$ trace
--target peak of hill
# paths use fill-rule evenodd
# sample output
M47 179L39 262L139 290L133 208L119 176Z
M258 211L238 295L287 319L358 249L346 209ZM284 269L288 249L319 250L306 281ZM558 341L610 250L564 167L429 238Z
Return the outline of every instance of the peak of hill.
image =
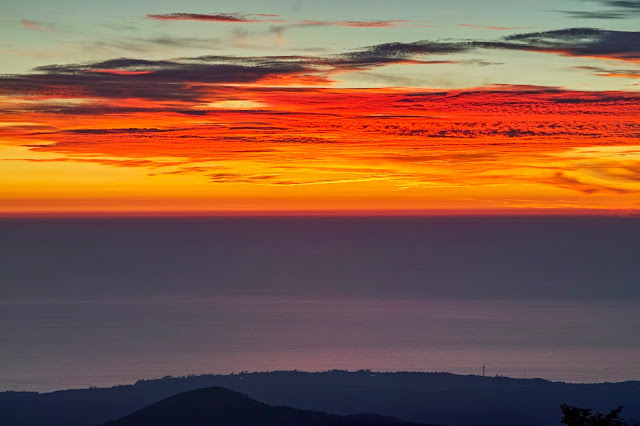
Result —
M281 406L271 406L257 401L243 394L220 387L209 387L180 393L150 405L126 417L108 422L103 426L135 426L144 425L167 426L209 426L214 425L237 426L295 426L299 425L312 426L416 426L420 424L404 422L394 418L368 414L345 416L328 414L317 411L300 410Z

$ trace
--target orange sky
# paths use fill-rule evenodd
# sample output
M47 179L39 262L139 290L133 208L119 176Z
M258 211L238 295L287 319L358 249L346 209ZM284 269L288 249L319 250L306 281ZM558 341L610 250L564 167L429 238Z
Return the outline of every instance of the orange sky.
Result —
M104 105L90 100L64 106L69 112L50 111L57 100L46 96L39 99L4 99L14 109L38 106L43 112L30 111L28 115L4 114L2 127L4 163L0 172L2 213L156 212L192 213L215 212L385 212L505 212L538 209L548 212L593 209L601 211L638 209L640 166L637 111L640 94L613 92L597 93L514 87L437 92L406 89L337 89L236 86L210 90L206 100L185 113L172 112L166 102L134 99L112 100L108 107L127 111L93 114Z

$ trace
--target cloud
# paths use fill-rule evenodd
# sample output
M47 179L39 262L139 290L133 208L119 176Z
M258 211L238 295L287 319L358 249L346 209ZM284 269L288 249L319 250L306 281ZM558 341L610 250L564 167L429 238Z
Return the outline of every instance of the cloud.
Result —
M252 183L257 184L268 182L278 177L278 175L272 174L249 174L229 172L221 172L219 173L213 173L208 175L209 180L214 183Z
M635 17L640 15L640 0L581 0L584 2L597 3L606 9L595 11L559 11L573 18L586 19L621 19Z
M158 45L166 47L179 48L192 48L213 49L221 47L223 44L223 40L216 38L181 37L173 36L160 36L162 37L142 38L132 40L137 43L138 42Z
M143 159L114 159L102 158L80 157L60 157L58 158L36 158L19 158L3 159L3 161L21 161L33 163L48 163L67 162L90 163L95 163L117 167L143 167L152 169L157 168L176 166L183 164L182 162L162 161Z
M335 21L300 20L296 26L336 26L358 28L388 28L402 26L423 26L424 21L406 20L380 20L358 21L341 20Z
M624 12L618 11L559 11L572 18L581 19L601 19L605 20L610 19L620 19L627 18L628 14Z
M197 21L212 22L235 23L283 23L287 21L279 19L278 15L264 14L249 15L245 14L237 13L200 14L192 13L170 13L168 14L150 14L146 15L147 19L169 21Z
M578 143L606 138L610 143L615 140L638 140L638 129L635 117L640 95L629 92L577 92L551 88L508 87L430 92L384 89L361 90L229 85L222 84L178 89L186 93L179 96L151 88L154 97L140 98L148 92L135 92L127 99L115 97L96 102L71 102L67 104L42 100L14 105L15 113L49 117L44 122L56 122L53 132L29 127L13 129L12 133L49 138L64 135L58 148L74 146L76 141L106 136L117 145L118 140L138 140L151 138L159 143L166 138L178 141L185 137L195 142L199 139L255 143L300 144L318 144L383 139L392 144L396 141L438 141L442 144L480 144L484 141L527 141L534 146L545 143ZM215 126L185 125L184 115L202 115ZM107 117L114 114L128 117L129 126L114 128ZM89 127L81 124L93 117L105 117L102 127ZM168 126L147 127L155 116ZM68 119L62 116L74 116L73 126L69 128ZM10 116L11 110L3 108L0 113ZM55 149L50 145L41 149Z
M127 134L151 134L181 131L186 129L180 128L176 129L174 128L170 129L148 128L111 128L107 129L78 129L66 130L58 133L78 134L99 135Z
M632 10L640 12L640 0L587 0L590 1L595 1L609 7L613 7L621 9Z
M191 48L211 50L222 49L229 46L244 48L250 48L258 50L271 49L282 45L283 39L272 29L265 31L258 32L241 29L235 29L226 36L220 37L188 37L172 35L165 35L153 37L130 37L123 40L110 40L93 42L86 48L105 48L111 50L115 49L140 54L147 54L154 46L161 46L165 52L169 48L177 50L181 48ZM276 35L275 39L266 37Z
M90 72L105 73L109 74L122 75L133 75L148 74L152 72L153 71L131 71L127 70L109 69L92 69L88 71Z
M235 23L271 23L288 24L277 28L281 32L285 29L299 28L315 26L334 26L356 28L388 28L402 26L424 26L425 21L417 20L394 19L390 20L368 20L364 21L356 20L291 20L285 19L278 15L268 14L253 14L231 13L205 14L189 13L171 13L167 14L149 14L145 16L149 19L168 21L195 21L212 22Z
M617 31L592 28L570 28L560 30L514 34L495 40L482 41L478 40L463 40L441 41L426 40L409 43L388 43L371 46L351 54L351 58L357 58L362 61L368 58L373 61L380 62L402 59L415 59L424 55L447 54L467 52L480 49L525 51L547 53L569 56L599 58L603 59L636 62L640 62L640 51L637 47L640 43L640 31Z
M342 55L342 58L349 58L357 62L393 63L401 60L418 59L426 55L438 55L460 53L481 49L526 51L548 53L570 56L587 57L636 62L640 61L640 52L637 47L640 43L640 32L634 31L617 31L592 28L571 28L560 30L514 34L492 41L464 40L440 41L426 40L409 43L396 42L373 45L349 54Z
M640 51L637 47L640 43L640 31L619 31L590 28L572 28L560 30L510 35L504 38L507 44L498 44L494 47L499 48L556 53L571 56L589 57L636 62L640 60ZM491 42L486 46L491 48Z
M562 172L556 172L552 178L542 180L542 182L551 184L561 188L573 190L588 195L599 193L608 193L623 194L633 192L626 189L603 185L583 182L576 178L571 177Z
M420 42L405 43L397 42L387 43L370 46L360 50L332 57L329 60L343 68L355 70L362 69L368 67L379 66L389 64L419 64L426 60L423 58L430 55L442 55L465 52L472 48L466 43L450 42L418 41Z
M20 22L23 27L33 31L43 32L47 32L54 31L55 27L51 24L35 21L24 19L20 21Z
M0 77L0 93L8 95L36 95L43 98L81 98L85 97L111 98L134 98L197 101L208 88L196 83L211 84L254 83L271 78L278 77L281 84L303 80L308 83L321 81L327 83L325 79L306 75L314 70L314 64L307 62L304 58L286 57L277 58L265 57L241 58L221 56L204 57L159 61L122 58L86 64L73 64L41 66L34 69L35 73Z
M576 66L575 69L579 69L583 70L592 71L597 75L606 77L627 78L640 79L640 70L622 69L612 69L599 67L587 66Z

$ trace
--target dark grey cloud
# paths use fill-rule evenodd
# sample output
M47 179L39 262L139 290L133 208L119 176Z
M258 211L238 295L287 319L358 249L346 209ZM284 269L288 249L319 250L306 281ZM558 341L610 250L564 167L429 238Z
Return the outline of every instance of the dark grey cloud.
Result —
M590 28L572 28L560 30L511 35L504 38L508 43L520 43L506 48L547 52L555 52L575 56L598 57L613 59L635 61L640 60L640 31L619 31Z
M402 43L398 42L381 44L370 47L366 50L351 54L351 58L370 58L405 59L415 55L424 55L441 54L460 53L469 50L470 46L463 42L448 42L421 41L410 43Z
M640 1L638 0L595 0L608 6L636 10L640 11Z
M252 83L266 77L278 75L291 75L313 70L303 59L273 58L241 58L218 56L198 58L156 61L126 58L83 64L48 65L35 68L33 73L0 77L0 93L7 95L36 95L67 98L83 97L160 99L179 100L192 102L199 100L207 87L193 83L216 84L241 83Z
M617 11L560 11L571 18L584 19L620 19L628 17L628 13Z
M636 61L640 61L640 31L617 31L592 28L570 28L558 30L517 34L506 36L494 41L458 41L436 42L428 40L411 43L389 43L372 46L364 50L351 54L351 57L362 60L366 58L376 61L380 58L391 59L408 59L423 55L460 53L478 49L533 51L585 57L598 57L609 59Z
M559 11L573 18L590 19L620 19L640 16L640 0L583 0L583 2L596 3L603 7L603 9L595 11L583 11L567 10Z

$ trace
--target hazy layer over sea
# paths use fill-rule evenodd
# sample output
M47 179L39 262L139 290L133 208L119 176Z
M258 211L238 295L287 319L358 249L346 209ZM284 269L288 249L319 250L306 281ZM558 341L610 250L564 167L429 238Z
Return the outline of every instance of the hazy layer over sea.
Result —
M173 375L290 369L317 371L328 369L438 371L481 375L483 363L487 374L584 382L640 380L640 241L640 220L623 218L386 218L222 219L18 220L0 220L0 385L1 389L45 390L130 383L138 379Z

